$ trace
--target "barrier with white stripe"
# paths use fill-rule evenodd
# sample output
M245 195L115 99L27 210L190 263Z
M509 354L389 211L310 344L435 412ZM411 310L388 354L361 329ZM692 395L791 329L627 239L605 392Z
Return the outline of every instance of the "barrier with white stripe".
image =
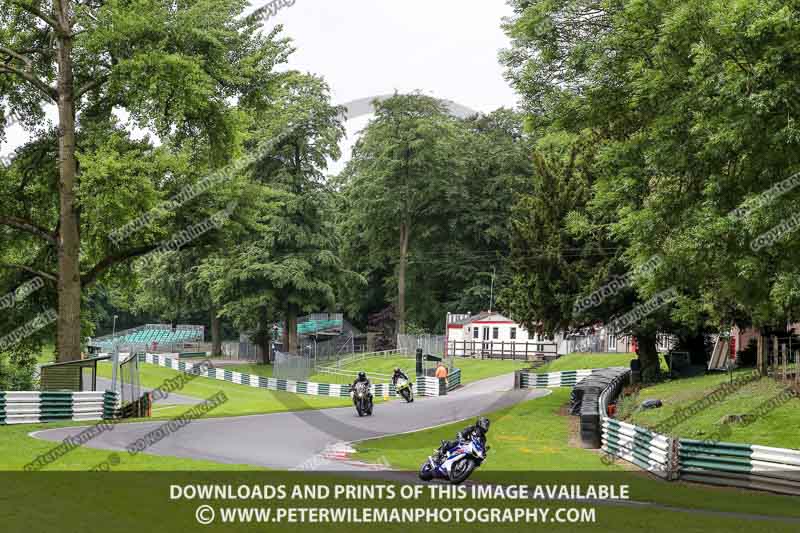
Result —
M710 484L769 491L800 496L800 451L754 445L680 439L679 454L681 479Z
M665 479L673 479L677 471L674 451L675 447L675 440L669 437L652 432L646 429L609 418L604 418L602 424L602 449L607 453L630 462L651 473Z
M38 423L60 421L75 421L102 420L107 411L110 393L101 392L0 392L0 425Z
M203 367L200 371L200 376L247 386L277 391L328 397L349 398L350 394L350 384L337 384L287 380L248 374L233 371L223 368ZM461 385L461 369L453 369L448 376L446 389L441 386L438 378L428 377L419 377L414 385L417 396L441 396ZM189 372L202 365L187 362L157 354L139 354L140 362L151 364L183 372ZM398 397L394 385L390 383L372 384L372 392L377 397Z
M199 364L190 363L156 354L140 354L140 361L183 372L189 372L196 367L202 367L198 375L204 377L252 387L276 391L327 397L350 398L350 386L346 384L321 383L280 379L237 372L223 368L206 367ZM393 385L389 384L372 384L372 392L377 397L396 397L397 395Z
M422 377L418 376L415 386L416 394L419 396L436 397L445 395L461 385L461 370L456 368L449 372L448 376L444 381L437 378L428 376Z
M520 386L523 388L544 388L573 387L585 378L602 369L581 369L546 373L537 373L530 371L523 370L520 374Z
M668 480L678 479L707 484L765 491L800 496L800 450L785 449L747 444L681 439L659 434L647 429L613 419L607 415L607 406L622 392L620 379L613 379L599 396L597 404L602 422L602 449L608 454L624 459L653 474Z

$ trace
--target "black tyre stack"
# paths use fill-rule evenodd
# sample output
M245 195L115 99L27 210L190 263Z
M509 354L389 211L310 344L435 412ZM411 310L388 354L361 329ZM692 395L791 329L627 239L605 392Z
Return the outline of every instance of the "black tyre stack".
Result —
M602 412L607 406L600 406L600 397L606 389L614 389L613 398L617 395L630 376L630 370L623 367L616 367L601 370L584 379L574 387L571 397L571 413L580 417L580 430L582 447L590 449L597 449L601 448L602 424L602 417L606 413Z

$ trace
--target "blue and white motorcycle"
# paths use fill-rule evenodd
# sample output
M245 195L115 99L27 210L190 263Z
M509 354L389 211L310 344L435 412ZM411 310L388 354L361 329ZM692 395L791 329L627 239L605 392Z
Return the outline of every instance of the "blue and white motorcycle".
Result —
M448 480L451 484L459 484L465 481L475 469L485 461L489 447L483 445L479 437L474 435L468 440L461 438L456 446L447 451L444 455L430 456L420 469L419 476L423 481L429 481L435 478Z

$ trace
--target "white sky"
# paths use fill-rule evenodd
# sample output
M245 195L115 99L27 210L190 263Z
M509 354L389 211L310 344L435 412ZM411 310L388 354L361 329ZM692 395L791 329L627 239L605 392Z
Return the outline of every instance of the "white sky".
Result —
M488 112L499 107L513 107L518 99L503 77L503 70L497 58L500 49L508 46L508 40L500 28L502 17L512 15L504 0L295 0L295 4L281 9L276 16L264 21L267 29L284 24L284 34L292 38L297 49L290 59L289 67L323 76L331 87L334 104L340 104L366 97L419 90L432 96L450 100L477 111ZM8 133L7 140L0 149L0 154L6 154L27 140L25 132L15 125ZM361 117L348 122L348 139L342 145L345 160L348 156L356 133L366 125L369 117ZM336 173L344 166L341 161L328 170ZM254 7L266 4L265 0L253 0Z

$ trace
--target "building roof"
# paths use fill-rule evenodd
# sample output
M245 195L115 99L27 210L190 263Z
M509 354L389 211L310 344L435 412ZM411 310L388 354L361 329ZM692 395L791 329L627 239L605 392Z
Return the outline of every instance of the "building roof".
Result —
M502 321L513 322L512 320L499 313L491 311L484 311L479 313L468 318L457 321L451 322L450 325L465 325L470 323L479 322L483 321L489 318L494 318L498 321Z

